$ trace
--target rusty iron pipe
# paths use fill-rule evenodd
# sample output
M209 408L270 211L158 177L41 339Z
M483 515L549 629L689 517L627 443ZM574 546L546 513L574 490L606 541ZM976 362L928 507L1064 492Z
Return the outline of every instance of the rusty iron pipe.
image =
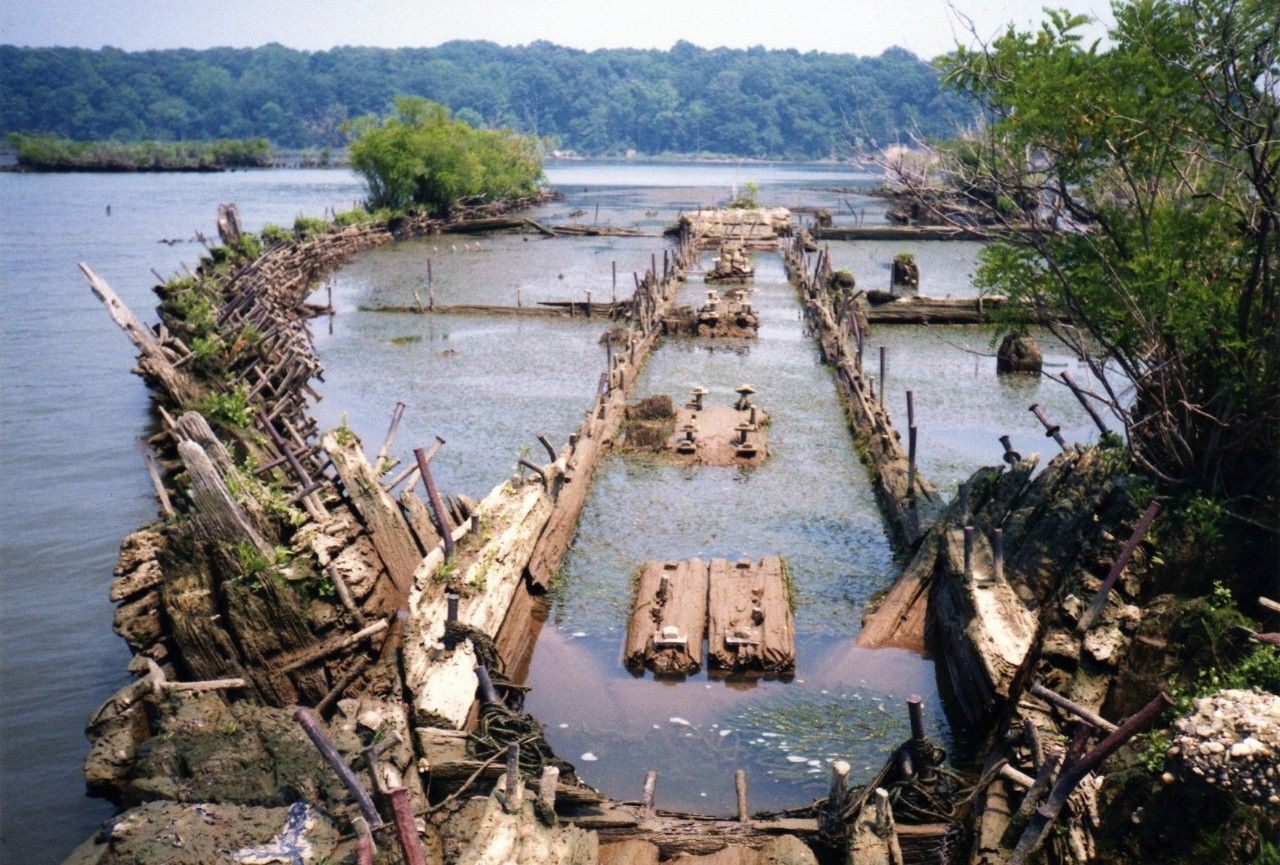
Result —
M451 560L455 552L455 542L452 536L453 529L436 487L429 468L429 461L425 451L421 448L416 448L414 452L425 490L443 542L444 558L446 562Z
M325 734L320 724L310 710L305 707L298 707L294 713L294 718L320 753L322 757L335 772L354 798L364 818L372 828L376 828L383 825L383 821L368 793Z
M402 787L388 789L387 795L392 807L396 833L406 865L426 865L426 859L412 809L408 801L408 790Z
M1052 437L1059 445L1061 449L1065 451L1068 447L1060 433L1060 426L1052 424L1047 418L1043 410L1039 404L1033 404L1029 409L1046 429L1046 437Z
M906 699L910 722L912 739L916 741L923 741L926 737L922 697L917 694L912 694Z

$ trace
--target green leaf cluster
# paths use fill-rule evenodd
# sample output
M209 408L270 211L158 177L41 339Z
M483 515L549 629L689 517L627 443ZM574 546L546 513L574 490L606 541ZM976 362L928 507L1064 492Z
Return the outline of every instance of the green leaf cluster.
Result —
M477 129L452 117L444 106L419 98L400 97L396 101L396 113L380 122L371 116L353 123L355 138L350 146L351 166L367 180L370 207L401 211L419 207L437 215L446 215L460 199L472 197L488 200L531 194L542 176L541 158L536 140L504 130Z
M1070 313L1077 330L1067 332L1081 351L1104 356L1137 465L1167 486L1219 500L1232 512L1274 525L1280 476L1280 296L1280 135L1280 40L1274 2L1262 0L1120 0L1108 49L1084 44L1079 32L1085 17L1049 9L1040 28L1023 33L1012 27L983 49L962 49L942 60L944 80L982 106L986 123L960 144L939 151L952 187L983 209L985 219L1010 225L1013 234L983 250L975 279L983 291Z
M239 167L267 167L271 165L272 147L265 138L239 139L223 139L208 141L146 141L129 143L111 140L75 141L50 135L29 135L14 132L8 135L21 168L40 171L211 171Z

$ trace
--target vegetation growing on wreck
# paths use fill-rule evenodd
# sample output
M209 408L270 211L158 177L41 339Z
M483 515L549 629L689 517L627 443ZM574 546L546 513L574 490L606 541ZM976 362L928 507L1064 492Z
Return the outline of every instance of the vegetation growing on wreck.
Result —
M537 140L502 129L476 129L461 120L452 118L444 106L418 98L401 97L396 100L396 113L380 122L370 115L352 123L354 138L350 148L352 166L368 183L370 207L402 211L418 206L435 215L447 216L456 202L467 197L487 201L533 194L543 174Z
M270 167L272 159L272 146L265 138L223 139L208 141L158 141L124 142L112 140L100 141L75 141L48 135L27 135L15 132L9 135L19 167L34 171L97 171L120 172L161 171L220 171L232 168Z
M963 147L938 150L942 172L978 221L1004 225L1011 233L983 251L976 279L981 289L1069 313L1075 326L1057 329L1105 383L1097 397L1124 429L1135 463L1170 496L1193 497L1192 514L1222 513L1240 526L1252 526L1260 543L1274 545L1280 482L1280 345L1274 338L1280 319L1280 211L1279 70L1273 62L1280 49L1273 4L1261 2L1135 0L1118 4L1110 49L1084 45L1078 29L1086 19L1055 11L1036 32L1007 31L983 51L961 49L943 61L945 81L980 104L989 122Z

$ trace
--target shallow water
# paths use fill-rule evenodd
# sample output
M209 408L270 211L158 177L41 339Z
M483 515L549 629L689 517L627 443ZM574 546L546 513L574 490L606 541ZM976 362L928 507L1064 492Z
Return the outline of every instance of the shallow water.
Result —
M868 652L851 647L861 601L896 572L863 475L840 428L833 386L800 330L796 307L773 256L760 256L763 338L741 355L673 341L660 349L645 372L644 387L676 393L698 380L721 394L747 376L778 415L770 436L776 460L749 476L713 469L692 483L678 470L628 458L607 461L586 509L581 543L569 561L580 594L565 589L529 674L539 711L570 760L594 746L599 760L579 764L587 778L620 795L636 796L645 768L660 771L659 802L727 811L733 768L749 768L754 808L820 786L808 763L787 761L778 742L787 741L790 755L823 760L832 752L854 757L855 772L879 762L878 748L905 735L904 693L933 693L931 668L905 652ZM362 191L349 171L292 170L204 175L0 175L0 519L0 688L0 862L58 863L114 809L83 794L83 726L92 709L127 680L125 645L110 630L112 607L106 595L119 540L157 513L134 438L151 430L148 394L129 370L134 354L86 288L74 262L87 260L143 318L152 319L151 267L165 274L197 261L196 228L211 236L218 202L236 201L247 228L349 207ZM598 321L427 317L357 312L369 302L407 304L424 282L424 258L432 258L437 302L511 303L517 286L529 301L611 293L609 262L619 260L619 293L663 242L658 239L517 237L435 239L370 252L335 277L335 336L323 318L312 323L328 374L317 413L325 425L340 424L343 414L375 452L397 398L409 404L395 452L403 457L438 434L449 439L436 467L445 491L483 494L505 476L538 431L561 441L588 408L603 361ZM795 681L742 687L696 679L676 686L628 676L617 661L625 607L615 582L638 556L678 554L787 553L800 583L800 674ZM758 180L761 202L830 207L842 223L864 208L870 223L880 201L829 189L870 184L875 178L841 168L733 164L705 166L563 163L549 166L549 179L568 195L537 215L549 222L598 220L658 232L681 211L726 199L733 185ZM992 434L1008 430L1023 450L1044 445L1020 393L991 403L977 424L965 397L991 399L993 377L938 368L944 349L901 331L881 331L892 348L891 387L918 375L925 463L935 481L999 457ZM663 526L671 492L685 514L697 510L684 492L697 488L752 513L751 532L735 532L723 516L697 515ZM780 736L785 712L840 716L842 750ZM938 247L938 264L921 265L926 289L942 274L972 267L965 244ZM1089 431L1045 393L1034 394L1068 430ZM615 550L592 548L619 527L630 536ZM574 665L574 682L549 678L558 662ZM795 456L807 447L820 471ZM620 744L595 745L612 729ZM813 489L826 504L815 516ZM878 695L887 708L864 710ZM896 360L912 350L914 368Z
M318 216L327 206L346 208L360 192L352 174L333 171L275 171L198 175L0 175L0 472L0 743L0 861L40 864L60 861L115 810L109 803L85 796L82 763L88 747L82 731L91 710L128 680L126 645L110 630L113 608L106 596L120 539L156 515L149 482L133 440L150 429L149 401L142 381L130 374L134 351L90 292L75 263L87 260L140 316L149 319L154 304L152 267L166 274L198 260L197 227L211 236L219 202L236 201L247 228L256 229L267 221L289 224L300 211ZM186 238L173 246L157 243L163 238Z
M893 553L867 477L849 438L831 380L801 322L798 302L775 254L757 255L754 302L763 317L758 341L663 340L638 378L635 397L665 392L681 403L694 385L708 388L705 404L733 403L735 386L746 381L756 388L755 402L772 415L767 429L770 458L756 469L675 466L655 457L609 456L597 475L530 667L527 707L548 725L549 739L588 782L619 798L635 797L646 770L658 770L661 805L727 814L734 809L733 770L749 772L752 809L792 807L822 793L834 758L852 762L855 780L878 770L887 753L906 737L905 695L922 692L937 707L931 664L909 653L859 652L851 647L866 599L896 576ZM632 677L619 662L629 614L632 575L648 559L784 556L795 587L798 664L794 682L710 681L704 672L681 682ZM935 733L945 739L944 725L934 712ZM686 290L702 291L696 278ZM567 670L574 687L564 687Z

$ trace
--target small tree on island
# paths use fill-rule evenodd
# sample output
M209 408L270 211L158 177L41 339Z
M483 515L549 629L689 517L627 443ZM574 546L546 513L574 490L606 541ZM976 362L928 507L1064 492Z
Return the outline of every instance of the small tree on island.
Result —
M1078 30L1088 19L1054 10L1036 32L1009 30L986 46L960 50L940 60L946 81L980 105L986 123L967 138L935 148L940 172L962 211L956 224L1001 226L994 243L983 249L975 279L981 289L1027 302L1024 308L1065 310L1073 324L1054 328L1090 366L1105 391L1099 397L1123 426L1134 461L1171 492L1215 502L1214 506L1274 535L1277 529L1280 470L1280 210L1280 42L1274 0L1120 0L1108 50L1083 45ZM898 179L921 196L936 193L904 174Z
M348 129L353 138L350 148L351 167L365 178L369 190L368 205L369 209L387 208L398 212L420 207L435 215L446 216L459 200L474 197L490 200L532 194L543 175L538 140L503 129L478 129L451 117L446 107L418 97L397 97L395 114L382 120L367 115L350 123Z

